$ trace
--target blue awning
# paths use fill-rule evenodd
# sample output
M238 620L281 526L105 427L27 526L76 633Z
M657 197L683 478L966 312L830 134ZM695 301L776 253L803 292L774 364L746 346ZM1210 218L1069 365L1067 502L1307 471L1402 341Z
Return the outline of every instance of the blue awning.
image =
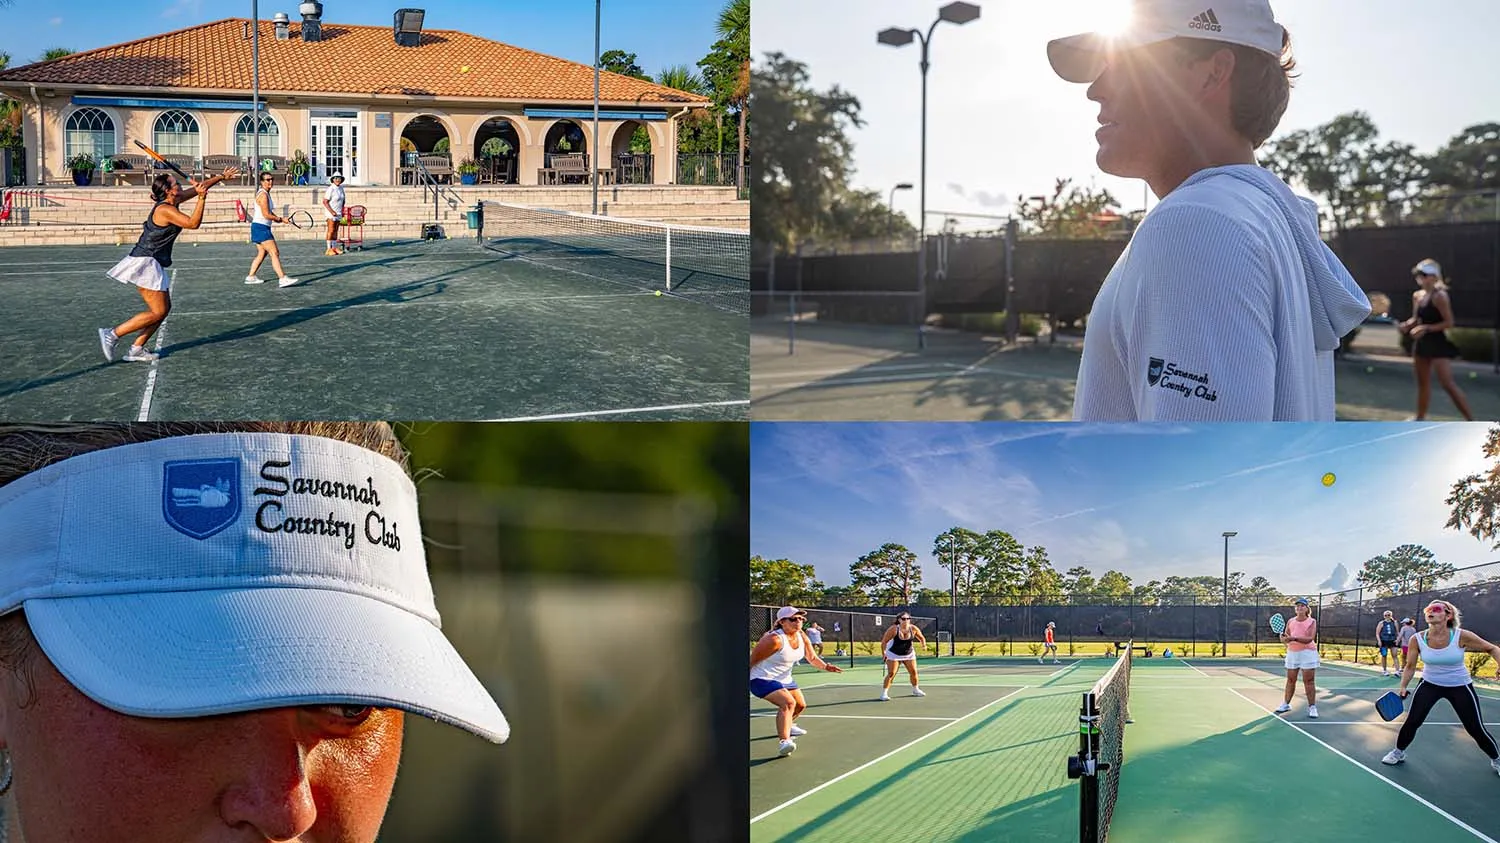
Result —
M74 95L71 99L72 104L83 106L106 106L148 108L172 108L206 110L251 111L255 108L253 101L223 100L196 100L85 96ZM260 105L263 111L267 106L263 99Z
M524 113L527 118L559 118L593 120L593 109L541 109L525 108ZM608 110L600 108L599 115L600 120L638 120L659 121L667 119L667 112L649 111L628 111Z

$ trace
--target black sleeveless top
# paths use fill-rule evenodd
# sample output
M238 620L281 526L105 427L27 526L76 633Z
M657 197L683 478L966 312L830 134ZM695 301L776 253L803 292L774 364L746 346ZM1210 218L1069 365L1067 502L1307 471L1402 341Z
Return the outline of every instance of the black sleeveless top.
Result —
M181 226L171 225L161 226L154 222L155 211L165 202L158 202L151 210L144 224L142 233L137 243L128 255L132 257L152 257L163 267L170 267L172 262L172 250L176 239L182 231Z
M909 655L912 651L912 646L914 637L901 639L899 630L889 643L888 648L892 654L900 656Z
M1459 350L1446 335L1443 331L1433 331L1424 334L1416 340L1414 347L1414 355L1429 358L1451 358L1459 356ZM1419 322L1425 326L1443 322L1442 312L1432 303L1436 293L1427 296L1416 312Z

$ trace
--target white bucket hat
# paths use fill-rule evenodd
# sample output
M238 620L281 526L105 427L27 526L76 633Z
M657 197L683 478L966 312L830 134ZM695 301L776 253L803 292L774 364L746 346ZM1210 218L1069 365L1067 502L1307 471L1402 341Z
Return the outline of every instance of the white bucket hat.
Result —
M50 661L78 690L109 709L134 716L170 718L233 713L286 706L347 704L393 707L450 723L496 743L506 741L510 729L498 706L442 633L426 568L414 485L398 463L362 447L323 437L264 433L236 433L176 437L100 450L53 463L0 489L0 615L23 607L33 634Z
M1284 29L1275 19L1268 0L1134 0L1129 25L1119 34L1086 33L1053 40L1047 46L1048 58L1055 72L1067 82L1092 83L1104 71L1109 52L1131 49L1178 37L1218 41L1250 47L1280 57L1282 49Z

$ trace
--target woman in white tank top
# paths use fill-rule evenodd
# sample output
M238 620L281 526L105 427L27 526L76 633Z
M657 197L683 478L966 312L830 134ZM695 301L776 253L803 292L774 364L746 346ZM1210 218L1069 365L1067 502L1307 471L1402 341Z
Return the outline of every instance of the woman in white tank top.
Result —
M785 606L778 611L775 626L761 637L750 655L750 692L777 707L776 723L779 740L778 756L787 756L797 748L792 738L807 733L793 722L807 707L805 699L792 676L794 666L805 658L812 665L828 672L842 672L841 668L827 663L816 653L803 629L807 614L795 607Z
M1399 732L1396 747L1381 760L1390 765L1402 763L1416 733L1439 700L1447 699L1470 736L1489 759L1493 770L1500 775L1500 745L1484 726L1481 706L1465 661L1465 652L1488 652L1494 660L1500 676L1500 647L1460 627L1461 613L1452 603L1435 599L1423 611L1429 628L1412 639L1417 646L1409 649L1398 692L1404 698L1420 657L1423 663L1423 677L1414 694L1411 707Z

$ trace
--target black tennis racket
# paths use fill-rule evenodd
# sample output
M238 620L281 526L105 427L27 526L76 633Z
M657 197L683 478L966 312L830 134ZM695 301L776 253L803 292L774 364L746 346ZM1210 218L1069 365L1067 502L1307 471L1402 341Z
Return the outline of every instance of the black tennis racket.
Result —
M167 167L176 173L186 182L192 182L191 178L178 167L138 139L133 143L156 161Z
M308 229L312 228L314 221L312 215L306 211L296 211L285 217L291 225L299 229Z

